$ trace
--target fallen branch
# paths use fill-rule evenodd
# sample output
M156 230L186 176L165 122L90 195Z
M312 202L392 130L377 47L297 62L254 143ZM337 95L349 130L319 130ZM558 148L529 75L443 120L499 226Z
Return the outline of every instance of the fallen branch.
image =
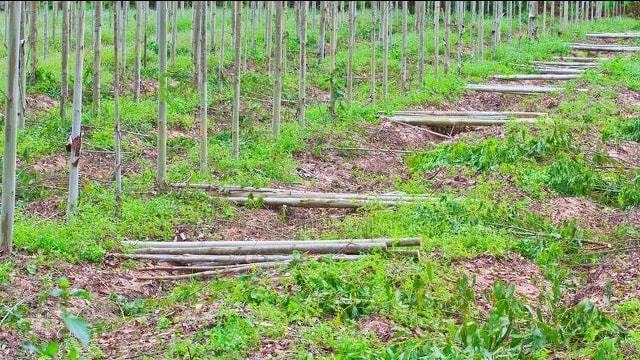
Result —
M611 45L601 45L589 44L577 43L575 44L571 44L570 47L573 50L589 51L612 52L636 52L640 51L640 47L631 46Z
M296 252L311 254L357 254L369 252L376 250L387 250L386 244L382 242L374 242L366 243L362 242L360 243L352 243L306 244L302 243L289 245L265 245L249 247L245 246L228 246L224 247L210 246L179 248L141 248L134 251L137 254L155 254L178 255L262 255L289 254Z
M597 38L604 38L621 39L640 38L640 33L636 32L632 32L628 33L589 33L585 34L586 37Z
M398 244L402 244L406 246L416 245L420 245L422 239L415 237L401 238L397 239L387 238L359 239L314 240L261 240L239 241L200 241L178 242L156 241L124 241L122 245L138 248L185 248L194 247L219 246L240 247L238 246L250 247L270 245L282 245L309 244L318 244L335 243L339 244L362 243L383 243L390 247L396 246Z
M545 80L549 81L556 80L570 80L578 78L580 76L577 74L524 74L517 74L513 75L496 75L492 76L492 79L510 81L533 80Z
M513 94L520 94L524 95L541 93L545 93L554 92L562 90L560 87L544 86L511 85L493 84L467 84L467 90L489 92L495 92Z

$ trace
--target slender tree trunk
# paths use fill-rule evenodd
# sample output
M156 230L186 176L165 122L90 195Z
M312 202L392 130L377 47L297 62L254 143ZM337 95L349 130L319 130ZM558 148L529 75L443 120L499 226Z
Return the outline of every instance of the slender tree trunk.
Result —
M68 7L69 3L68 1L62 1L63 26L61 35L62 37L62 59L61 82L60 111L60 115L63 122L65 118L65 105L68 95L68 68L69 46L69 11Z
M225 17L226 13L227 2L223 1L222 13L221 26L220 51L219 63L218 70L218 77L219 87L222 88L223 84L224 59L225 57L225 35L226 21Z
M385 1L382 4L382 25L383 33L382 31L383 53L383 96L386 98L388 94L388 73L389 51L389 15L388 17L389 9L389 2Z
M48 1L44 1L43 22L43 57L46 61L48 54L48 24L49 10L49 6ZM5 6L5 11L7 11L6 8Z
M210 45L210 50L212 53L215 52L216 39L215 35L216 29L216 21L215 23L216 12L217 2L212 0L210 6L211 10L211 14Z
M353 98L353 56L355 48L355 41L356 23L355 19L356 15L355 9L356 3L355 1L349 1L349 44L347 64L347 79L346 100L349 104Z
M122 173L121 150L121 127L119 108L120 79L119 54L119 36L120 30L119 15L120 2L116 1L114 4L114 83L114 122L115 126L114 130L115 144L115 213L116 217L120 217L121 213L122 201L121 197L122 189ZM137 8L140 8L140 3L136 3Z
M121 30L122 28L121 37L121 48L122 54L121 71L121 75L122 79L126 79L127 55L127 45L126 38L128 22L129 5L129 1L123 1L122 12L122 17Z
M144 20L143 25L143 51L142 57L143 67L146 68L147 66L147 25L148 17L149 5L149 1L143 1Z
M319 1L320 11L320 22L318 40L318 47L319 45L318 54L318 63L322 62L325 56L326 31L327 23L327 14L328 6L332 5L332 2Z
M407 43L408 21L408 1L402 1L402 10L403 14L402 19L402 51L401 74L401 86L403 91L406 92L407 90ZM422 59L422 64L424 64L424 59Z
M137 104L140 100L141 84L141 54L140 50L141 44L142 17L142 12L143 2L136 2L136 16L135 49L134 72L134 100Z
M94 110L99 111L100 109L101 71L101 49L102 27L102 1L94 1L94 36L93 41L94 59L92 67L93 83L93 90L92 88Z
M426 4L423 0L415 3L415 9L416 13L415 15L417 24L416 29L418 37L418 77L419 85L421 88L424 86L425 62L425 13ZM403 56L405 56L406 51L405 44L406 36L403 35ZM405 71L406 69L406 63L405 66ZM406 62L406 59L403 60Z
M329 111L332 117L336 116L335 115L335 105L337 100L337 96L335 82L337 76L336 71L336 61L337 39L338 13L338 5L336 1L333 1L328 4L331 6L331 20L332 24L330 46L329 50L330 74L330 98Z
M170 61L171 65L175 65L175 61L177 50L178 43L177 42L177 2L175 1L170 2L172 10L171 12L172 26L172 43L170 57Z
M376 14L376 10L377 6L374 0L371 4L371 27L370 31L371 43L371 74L370 95L371 101L375 101L376 95L376 65L377 61L376 52L377 45L376 36L376 20L377 22Z
M201 34L200 29L202 13L202 8L198 2L193 2L194 20L192 27L193 34L192 38L193 42L192 44L193 56L193 78L192 85L194 89L198 89L200 70L199 62L199 58L200 34Z
M306 72L307 62L306 53L307 31L307 21L308 1L302 1L300 12L300 42L299 65L300 69L299 74L298 117L300 125L305 126L306 93Z
M29 39L30 47L30 55L29 53L30 66L29 83L34 86L36 82L37 60L37 42L38 20L37 13L38 5L38 1L31 1L30 35Z
M479 1L478 6L478 56L479 60L484 60L484 7L485 1Z
M528 35L530 39L537 39L537 1L529 1L529 5L528 28Z
M159 65L158 118L158 146L157 169L157 181L160 186L164 186L166 182L167 139L167 74L166 70L167 54L167 1L157 1L156 8L158 20L157 23L159 56Z
M24 129L25 125L26 96L26 62L27 58L25 52L25 36L26 38L25 28L26 16L28 11L27 6L28 2L20 2L21 7L20 34L19 65L19 96L18 129Z
M233 87L232 124L232 158L236 160L239 159L239 123L240 101L240 75L241 33L241 20L242 2L234 1L233 4L233 30L234 64Z
M470 30L469 31L469 35L470 55L472 63L475 59L476 55L476 48L475 43L477 43L473 40L474 32L476 25L476 12L477 2L475 1L471 1L471 10L470 8L471 16L471 21L469 25ZM511 3L511 1L508 2Z
M440 5L440 1L435 0L434 3L434 58L433 62L434 72L435 77L437 80L439 73L439 47L440 43L439 34L439 25Z
M84 23L85 3L81 1L78 5L78 13L76 31L75 67L74 74L73 109L73 115L71 135L68 142L68 146L70 153L69 199L67 206L67 219L70 219L76 212L79 193L79 165L82 141L81 136L82 103L83 83L84 38Z
M457 73L460 74L462 73L462 57L463 35L463 27L464 5L464 1L456 1L456 16L457 38Z
M547 14L547 6L546 1L542 1L543 10L542 29L542 33L545 34L546 34Z
M280 131L281 105L282 70L282 47L283 31L282 26L283 6L282 1L275 1L275 59L273 99L273 108L272 131L274 137L278 136Z
M444 68L445 74L449 74L450 66L451 41L451 1L445 1L444 15L445 45Z
M207 12L206 10L207 2L203 1L200 3L201 9L200 44L200 98L200 167L201 173L206 174L208 167L208 96L207 81L207 44L206 40L207 26Z
M273 2L269 1L266 4L265 34L265 55L266 67L268 76L271 76L272 70L272 53L273 55L272 46L273 37L272 33L273 11Z
M19 79L19 53L21 10L21 4L15 1L5 3L5 10L8 14L8 26L5 27L6 31L8 64L7 73L7 85L4 130L4 150L2 162L2 195L0 219L0 250L5 256L10 254L12 250L16 184L16 152L17 134Z

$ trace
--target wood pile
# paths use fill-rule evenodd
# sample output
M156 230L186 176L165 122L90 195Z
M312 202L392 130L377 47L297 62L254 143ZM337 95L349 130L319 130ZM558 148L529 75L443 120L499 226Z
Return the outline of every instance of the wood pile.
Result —
M569 45L572 50L584 51L601 52L636 52L640 51L640 47L632 46L617 45L607 44L599 44L577 43L573 43Z
M469 84L466 86L467 90L486 92L493 92L509 94L525 95L545 93L560 91L562 87L546 86L522 85L487 84Z
M387 118L390 120L415 125L440 126L486 126L501 125L508 122L527 123L535 123L538 118L546 116L546 113L526 112L504 112L482 111L402 111L398 112L394 112L392 116Z
M123 242L124 247L131 248L131 252L114 255L121 258L167 263L169 265L160 265L139 269L143 271L158 271L171 273L139 278L142 280L175 280L196 277L215 277L224 275L245 273L254 270L275 268L295 262L301 262L326 258L342 261L360 260L365 254L382 251L396 256L419 258L420 238L403 238L399 239L377 238L373 239L302 240L287 240L265 241L261 240L245 241L206 241L184 242L132 241Z
M232 186L224 187L208 184L188 184L182 183L170 185L174 188L181 189L199 189L208 191L222 199L237 205L246 205L251 204L276 207L283 206L310 208L349 208L353 209L368 206L397 206L403 204L422 202L434 199L426 195L409 195L402 193L365 194L351 193L333 193L267 188L257 188Z
M586 37L591 38L615 39L625 39L640 38L640 32L623 32L621 33L589 33L585 34Z

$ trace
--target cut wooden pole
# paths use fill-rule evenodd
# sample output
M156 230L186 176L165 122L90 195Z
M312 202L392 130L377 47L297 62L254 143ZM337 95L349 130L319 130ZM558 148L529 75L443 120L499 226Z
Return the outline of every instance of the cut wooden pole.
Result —
M276 262L292 260L297 256L291 255L176 255L154 254L114 254L114 256L131 259L140 260L163 261L181 263L209 263L217 265L247 264L269 262ZM335 259L345 260L352 259L360 255L352 255L346 254L344 255L334 255Z
M571 44L570 47L573 50L589 51L612 52L636 52L640 51L640 47L630 46L621 46L605 45L583 44Z
M548 74L565 75L580 74L584 72L584 70L582 69L561 68L559 67L536 67L535 70L536 71L541 74Z
M525 95L529 94L546 93L559 91L563 88L558 87L546 86L538 86L516 85L488 84L467 84L467 90L487 92L493 92L513 94L521 94Z
M264 206L285 206L309 208L350 208L354 209L370 205L389 206L396 206L405 203L411 203L416 201L409 199L388 200L378 199L337 199L315 198L284 198L264 197L259 200ZM225 197L224 199L238 205L243 205L254 202L258 199L254 199L247 197Z
M538 66L548 66L576 68L594 68L599 66L598 64L594 63L577 62L551 61L535 61L531 64Z
M513 81L532 80L541 80L550 81L557 80L555 81L566 80L570 80L578 78L580 76L577 74L516 74L512 75L495 75L490 78L497 80Z
M530 118L534 118L546 116L548 113L540 112L527 112L507 111L503 112L493 111L400 111L392 113L395 116L410 116L414 115L421 116L425 115L440 116L450 116L463 117L461 116L480 117L503 116L507 117Z
M508 122L529 124L536 123L535 119L528 118L520 119L517 118L513 119L504 118L506 119L494 118L495 119L466 117L467 118L445 117L416 117L414 118L405 118L397 121L407 122L406 123L417 125L440 126L487 126L502 125L508 123Z
M630 32L628 33L589 33L585 34L586 37L591 38L595 38L616 39L627 39L640 38L640 33L638 32Z
M314 243L310 244L300 243L288 245L279 245L243 246L217 246L174 248L140 248L135 250L134 253L139 254L193 255L261 255L290 254L297 252L311 254L357 254L371 252L375 250L387 250L386 242L360 242L358 243L330 243L326 244Z
M317 240L257 240L235 241L236 240L226 241L222 240L218 241L182 241L178 242L160 241L124 241L122 245L135 248L195 248L211 246L218 247L251 247L271 245L283 246L287 245L308 244L347 244L370 243L382 243L390 247L398 246L399 243L403 246L413 246L421 244L421 239L416 237L410 237L408 238L400 238L396 239L392 238L353 239Z
M146 277L144 276L137 279L141 280L176 280L196 278L210 277L243 273L256 269L269 269L287 265L290 261L283 261L277 262L267 262L255 264L220 268L206 271L197 272L189 274L171 275L165 275Z
M596 63L600 61L606 60L606 58L594 57L585 57L569 56L565 56L563 57L559 57L553 58L556 60L562 62L571 62L590 63Z

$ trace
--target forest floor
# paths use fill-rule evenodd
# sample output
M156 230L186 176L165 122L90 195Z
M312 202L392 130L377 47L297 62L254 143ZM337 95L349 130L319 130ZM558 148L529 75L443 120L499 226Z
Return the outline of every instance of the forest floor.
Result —
M52 342L59 343L61 356L72 358L78 352L89 358L253 358L382 358L458 358L486 353L561 358L640 358L640 178L640 56L614 56L564 86L559 93L525 96L463 91L464 82L474 83L490 75L517 71L507 65L515 59L529 61L568 53L561 41L555 38L501 48L500 59L463 67L463 76L449 75L409 94L380 97L375 103L341 104L335 119L326 118L327 83L319 74L323 67L314 67L308 128L287 121L278 140L269 137L271 102L256 94L269 93L266 79L248 72L243 84L241 160L230 160L229 93L225 90L212 97L210 138L211 174L203 176L196 172L198 155L197 92L188 89L189 72L180 68L187 56L172 68L169 150L169 180L259 186L331 192L434 194L439 200L391 208L331 209L235 207L203 191L159 191L154 188L156 84L148 73L141 102L123 98L125 194L121 218L114 218L112 133L113 103L104 100L100 113L89 109L85 120L85 150L82 161L82 197L77 217L65 222L67 159L63 146L69 125L59 118L56 99L45 86L31 89L27 129L20 134L16 254L0 262L0 358L27 357L33 349L43 355ZM417 261L376 253L354 262L317 261L234 277L176 282L139 279L148 265L112 256L122 251L121 240L197 241L208 240L371 238L417 236L423 239L421 258ZM549 113L547 120L531 125L508 124L494 127L418 128L381 119L376 114L408 109L425 110L532 111ZM64 328L65 313L84 318L91 327L91 343L84 349ZM363 53L357 67L363 80L357 98L368 97L367 53ZM626 19L600 25L608 31L637 29L638 22ZM411 150L410 154L331 149L335 147ZM295 98L295 73L285 79L285 98ZM293 118L294 104L285 104L285 118Z

